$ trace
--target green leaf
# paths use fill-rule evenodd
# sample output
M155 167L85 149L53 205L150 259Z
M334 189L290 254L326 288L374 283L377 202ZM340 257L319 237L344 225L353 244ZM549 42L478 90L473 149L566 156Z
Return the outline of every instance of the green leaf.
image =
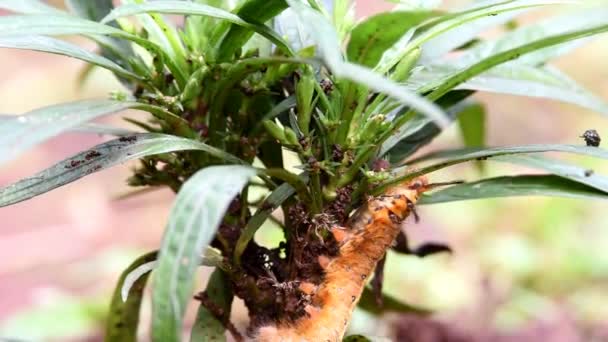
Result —
M355 1L349 0L336 0L334 1L324 0L325 7L330 8L328 16L331 16L333 24L336 30L341 41L344 41L344 38L348 36L355 24L356 20L356 12L355 8L356 4Z
M346 342L371 342L373 341L369 338L362 335L351 335L346 337L341 341Z
M56 164L41 172L0 189L0 207L6 206L23 201L74 181L88 175L130 160L152 155L187 150L196 150L203 151L220 159L235 163L242 163L239 159L213 147L197 141L163 134L142 133L113 140L96 146Z
M397 177L389 181L374 189L374 193L380 192L388 186L426 174L458 164L474 160L484 160L490 158L509 155L509 158L514 157L510 155L549 152L559 152L579 154L604 159L608 159L608 151L602 148L573 145L564 145L552 144L548 145L541 144L537 145L529 145L478 149L472 148L441 151L428 154L407 162L407 167L404 167L405 170L410 169L417 163L431 159L444 159L440 162L422 167L417 167L403 176ZM584 177L585 169L578 169L577 172L580 177ZM544 168L537 164L537 168L549 170L548 166ZM400 170L396 170L398 174Z
M98 0L94 1L86 0L66 0L66 5L74 13L83 18L98 22L113 9L113 5L112 0ZM131 58L136 58L133 50L130 44L126 41L114 38L110 38L105 42L101 42L97 39L101 49L101 53L103 56L115 61L122 59L123 62L127 62ZM118 28L118 24L116 22L112 22L108 25Z
M0 121L0 164L16 157L28 149L66 131L79 127L84 123L103 116L129 109L138 109L147 111L168 124L178 133L184 136L189 136L191 132L187 124L182 118L178 117L162 108L130 101L100 100L86 100L46 107L34 110L23 115L13 116L9 119Z
M99 117L139 106L137 102L126 102L110 100L88 100L45 107L17 116L11 117L11 120L0 121L0 163L13 159L28 149L52 137Z
M390 163L396 163L400 162L434 139L442 130L430 119L420 114L416 114L387 139L382 145L378 155L381 156L388 156ZM436 103L447 109L446 114L453 121L466 106L466 102L458 103L469 96L473 93L472 91L453 91L449 93ZM398 112L397 116L401 115L409 108L404 108Z
M137 329L141 304L143 293L149 273L157 266L157 250L146 254L134 261L121 275L114 291L106 325L106 329L105 340L109 342L122 342L137 341ZM220 252L213 249L207 249L207 251L202 259L202 264L208 266L218 266L223 261Z
M89 34L93 35L97 34L102 35L128 35L126 32L107 25L102 24L68 15L33 14L31 15L13 15L0 17L0 36L48 35L85 35Z
M139 321L139 315L143 293L148 277L148 272L142 274L133 282L129 288L128 295L126 299L122 292L124 283L132 272L155 260L157 256L157 252L152 252L144 255L135 260L128 268L124 270L119 279L115 288L106 322L105 335L105 341L112 342L133 342L137 341L137 329Z
M8 37L0 36L0 47L5 48L21 49L26 50L32 50L57 54L79 59L91 64L96 65L111 71L117 75L132 80L142 80L139 76L123 68L111 60L88 51L76 45L60 40L43 36L14 36Z
M442 163L451 163L453 160L458 162L479 159L484 159L504 155L550 152L560 152L584 155L604 159L608 159L608 150L602 148L577 145L555 144L536 144L532 145L527 145L485 148L474 148L454 149L432 152L407 162L407 164L411 166L417 163L434 159L443 159Z
M83 133L103 135L114 136L121 136L137 134L138 132L131 130L112 126L103 124L91 123L86 123L72 128L67 132L74 133ZM16 116L4 114L5 115L0 115L0 128L4 122L10 122L15 119Z
M457 86L456 89L466 89L534 97L546 98L574 104L608 115L608 104L582 87L552 66L536 67L520 64L508 63L496 67ZM455 65L447 63L440 65L434 65L417 68L407 82L408 88L425 93L440 85L446 79L459 73L462 69Z
M131 271L123 281L123 284L120 291L123 302L127 300L132 287L135 285L142 276L146 275L158 266L158 262L155 256L154 260L142 264ZM219 250L210 247L206 249L204 255L202 256L200 264L204 266L217 267L222 267L223 257Z
M297 14L299 19L308 29L315 40L327 66L337 77L341 77L366 86L373 90L386 94L390 96L433 119L439 126L444 127L449 124L449 120L440 108L434 104L407 90L407 88L396 83L374 72L367 68L355 64L344 62L340 49L341 44L339 43L336 32L328 21L319 13L297 0L287 0L289 4Z
M192 291L198 255L212 240L230 203L248 181L256 173L253 168L242 166L212 166L198 171L181 187L171 211L168 225L164 235L159 258L159 265L156 272L152 303L152 335L154 341L172 342L180 340L183 318Z
M289 45L280 39L270 37L279 37L277 33L267 28L264 23L270 20L287 8L287 3L283 0L247 0L240 6L236 12L237 16L249 23L256 23L255 27L243 25L236 22L231 22L237 25L230 25L227 23L217 29L222 33L227 30L219 45L217 57L219 61L224 61L230 59L235 53L239 49L253 36L252 28L257 28L255 31L266 37L274 43L289 56L295 55ZM265 33L258 29L265 28Z
M74 13L83 18L89 19L95 21L99 21L113 9L113 5L112 0L97 0L93 1L87 0L65 0L66 4L69 9Z
M587 3L591 5L595 4L596 8L578 10L573 8L564 15L550 18L532 25L520 27L501 36L495 39L481 42L466 50L458 57L450 61L451 64L461 66L470 65L480 60L496 54L548 36L565 33L594 25L600 25L606 22L607 16L604 10L606 5L605 1L594 2L594 0ZM540 65L571 50L582 42L567 43L534 52L520 58L512 62L514 64L524 64L534 66ZM584 7L586 2L576 7Z
M553 175L520 175L516 176L507 176L485 179L476 182L460 184L428 194L423 195L418 204L432 204L467 200L505 197L528 196L549 196L586 199L592 198L603 199L608 199L608 192L565 178Z
M222 19L240 26L249 31L256 32L267 38L278 46L283 50L293 55L290 48L278 34L262 24L253 23L249 22L234 14L218 8L206 5L184 1L168 1L161 0L157 1L138 4L128 4L117 7L100 22L105 23L118 18L137 14L153 12L172 14L193 15L199 15Z
M194 342L203 341L209 341L226 342L225 325L217 319L202 303L199 307L192 329L190 341ZM222 270L216 268L212 274L209 280L205 291L208 297L208 300L221 309L226 317L230 317L231 307L233 296L230 282Z
M174 75L181 86L185 85L186 79L185 74L163 49L155 43L111 26L84 19L66 15L24 15L6 16L0 17L0 36L54 35L83 35L87 36L104 35L108 35L129 40L138 44L147 49L161 56L169 69Z
M602 191L608 192L608 177L599 174L588 168L583 168L560 161L537 156L527 155L508 155L495 158L494 160L521 165L532 168L543 170L553 174L581 183Z
M374 315L380 315L386 313L410 313L420 315L427 315L431 314L431 311L403 303L393 297L383 293L382 296L384 305L380 308L377 304L375 295L370 287L365 287L360 300L357 305L360 308Z
M412 28L433 15L432 12L410 12L400 11L398 12L387 12L378 14L367 19L354 27L351 33L351 37L347 47L347 56L349 61L369 67L374 67L380 60L384 52L396 43Z
M379 336L359 335L351 335L346 337L341 341L346 342L391 342L391 339L386 337Z
M137 134L139 132L128 129L116 127L108 125L93 123L86 123L79 126L72 128L69 132L84 133L114 136L124 136Z
M179 68L185 73L189 70L189 66L186 60L184 48L178 34L174 23L167 20L157 13L143 13L136 16L140 24L147 33L147 38L159 45ZM124 6L139 6L145 2L142 0L123 0L122 2Z
M377 71L381 73L385 73L391 69L397 62L417 48L423 47L423 55L431 53L436 55L440 53L447 52L461 45L462 43L474 38L480 31L484 29L490 16L498 16L503 13L554 4L568 4L577 3L576 1L568 0L512 0L510 1L499 1L486 5L487 3L483 2L468 10L452 15L446 15L431 23L419 34L389 60L385 61ZM444 34L448 34L451 39L439 40L436 44L432 44L427 47L423 46ZM458 33L457 37L454 37L449 34L454 31ZM477 20L484 20L483 25L474 22ZM495 24L491 19L488 24ZM461 27L468 24L466 28Z
M256 211L256 212L247 223L244 229L243 229L235 246L234 253L234 260L237 265L240 265L241 260L240 259L245 250L257 231L261 226L265 222L275 209L279 207L282 203L290 197L295 194L295 189L287 183L284 183L277 188L265 199L262 207Z
M466 147L481 147L485 145L486 119L486 113L483 105L479 103L469 103L461 110L457 117L461 133Z
M434 100L439 98L449 91L476 76L498 65L520 57L525 54L540 50L544 48L595 35L608 31L608 23L603 25L595 26L548 37L519 46L491 56L451 75L441 80L440 84L427 98Z
M45 3L41 1L35 0L4 0L0 2L0 9L4 9L13 12L17 13L30 14L68 14L55 7L50 6Z

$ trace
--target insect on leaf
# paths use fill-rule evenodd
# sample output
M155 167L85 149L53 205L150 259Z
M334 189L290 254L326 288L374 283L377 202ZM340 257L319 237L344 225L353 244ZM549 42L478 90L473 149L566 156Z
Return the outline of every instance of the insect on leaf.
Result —
M234 163L242 163L239 159L221 150L197 141L168 135L151 133L143 133L130 136L125 136L96 146L58 163L41 172L0 189L0 207L11 205L23 201L64 185L91 174L127 161L152 155L187 150L199 150L226 161Z

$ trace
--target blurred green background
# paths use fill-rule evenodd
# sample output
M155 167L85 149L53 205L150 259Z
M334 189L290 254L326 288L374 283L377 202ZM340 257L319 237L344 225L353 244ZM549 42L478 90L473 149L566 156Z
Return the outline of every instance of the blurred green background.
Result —
M414 244L426 241L440 241L450 245L455 253L421 259L390 254L387 261L385 291L401 300L437 310L436 319L481 341L608 341L608 202L547 198L513 198L426 206L419 209L422 219L421 224L408 223L406 229ZM130 166L124 165L92 176L34 199L0 211L0 337L50 341L98 341L111 292L120 272L139 254L158 247L173 194L164 190L121 201L114 199L129 189L124 185ZM63 57L23 51L0 50L0 113L17 114L42 106L81 98L103 97L120 86L108 73L97 69L81 88L76 86L83 64ZM579 136L585 129L594 128L608 136L608 120L579 107L548 101L511 96L486 94L478 97L488 108L488 145L540 143L581 143ZM553 63L601 97L608 101L608 36L603 35ZM70 134L52 140L0 169L0 184L5 184L31 174L65 157L102 141L102 137ZM357 312L350 331L379 335L387 335L393 325L401 325L401 317L390 316L379 319ZM474 167L460 166L433 175L433 180L474 179L482 177ZM462 146L458 131L454 128L447 131L432 145L432 149ZM391 6L379 0L358 0L357 15L361 17ZM515 173L518 169L487 161L485 176ZM256 238L267 244L276 243L280 236L268 226ZM530 23L553 12L538 10L522 17L520 23ZM600 173L608 173L608 164L576 158ZM246 325L246 312L237 302L235 323L240 329ZM104 121L125 126L118 115ZM142 321L146 326L149 304L145 303ZM447 8L467 1L443 1ZM88 42L81 41L84 46L94 47Z

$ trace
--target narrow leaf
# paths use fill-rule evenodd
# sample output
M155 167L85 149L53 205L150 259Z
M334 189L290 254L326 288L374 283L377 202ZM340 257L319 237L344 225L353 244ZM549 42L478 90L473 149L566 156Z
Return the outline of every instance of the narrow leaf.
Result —
M461 184L457 185L428 194L423 195L418 204L432 204L467 200L493 198L525 196L547 196L573 198L587 199L591 198L602 199L608 199L608 192L597 189L563 177L552 175L520 175L518 176L507 176L485 179L476 182Z
M183 70L179 67L161 47L147 39L134 35L120 29L114 27L89 20L67 15L39 15L22 15L6 16L0 17L0 36L54 35L58 35L111 36L129 40L136 43L162 57L170 71L174 74L179 84L183 86L187 80Z
M264 201L264 203L260 209L259 208L247 223L240 236L235 246L234 255L235 264L240 264L240 259L245 250L257 231L270 215L277 208L286 200L290 197L295 194L295 189L287 183L284 183L273 191Z
M112 0L98 0L94 1L86 0L66 0L66 4L70 9L74 13L83 18L89 19L95 21L99 21L105 16L113 9L113 5Z
M2 9L17 13L30 14L66 14L66 13L55 7L48 5L42 1L36 0L2 0L0 3L0 9Z
M546 98L574 104L608 115L608 104L582 87L555 68L549 66L541 67L536 67L520 64L508 63L496 67L457 86L456 89L476 90L524 96ZM462 69L455 65L447 63L439 65L434 65L417 68L407 82L408 87L419 92L427 92L438 86L446 79L459 73Z
M103 18L102 23L105 23L121 17L144 13L154 12L171 14L194 15L201 15L226 20L230 22L256 32L267 38L285 51L290 52L291 50L281 37L276 32L261 24L251 23L232 13L221 9L203 4L184 1L170 1L161 0L157 1L138 4L129 4L120 6L114 9L110 14Z
M608 150L602 148L577 145L555 144L537 144L533 145L526 145L488 148L471 148L444 150L430 153L409 161L406 163L410 166L420 162L435 159L443 159L444 164L454 161L466 161L478 159L487 159L492 157L504 155L549 152L560 152L577 154L590 156L603 159L608 159Z
M486 40L465 51L455 59L450 60L450 65L457 65L461 67L472 64L480 60L496 54L548 36L566 33L570 31L578 30L595 25L600 25L608 20L608 16L605 12L606 3L590 1L591 9L568 11L566 15L562 15L550 18L534 24L527 26L520 27L501 36L496 39ZM582 42L571 42L573 43L563 44L557 46L531 53L512 62L514 64L523 64L533 66L541 65L552 59L561 55L571 50ZM584 7L586 2L576 7Z
M111 11L114 6L112 0L98 0L94 1L86 0L66 0L66 4L72 12L83 18L98 22ZM108 38L107 42L109 46L105 46L98 41L101 47L101 53L103 56L115 61L119 59L126 61L130 58L136 58L133 50L130 44L126 41L115 38ZM107 24L118 28L118 24L114 22Z
M14 116L7 120L0 121L0 164L16 157L28 149L64 132L81 126L85 123L94 119L128 109L138 109L146 111L169 124L179 135L190 137L191 130L186 122L181 118L159 107L130 101L100 100L86 100L69 103L65 103L37 109L22 115Z
M137 134L139 132L128 129L121 128L103 124L91 123L87 123L71 128L70 128L68 132L79 133L86 133L102 135L117 136L121 136ZM8 114L0 115L0 127L4 123L13 121L17 116Z
M0 122L0 163L11 160L30 148L63 132L96 118L139 106L136 102L126 102L110 100L87 100L70 103L55 105L38 109L12 118L8 120Z
M6 37L0 36L0 47L27 50L32 50L57 54L79 59L91 64L96 65L109 70L120 76L134 80L142 80L139 76L123 68L111 60L88 51L76 45L60 40L48 37L40 36L18 36Z
M163 134L143 133L117 139L98 145L91 149L80 153L28 178L19 181L13 184L0 189L0 207L6 206L23 201L74 181L88 175L127 161L152 155L187 150L200 150L218 158L235 163L241 163L239 159L213 147L197 141Z
M226 342L225 328L224 324L216 318L214 314L210 311L201 303L198 310L194 324L192 328L190 342L207 341ZM224 317L230 317L231 307L233 295L230 283L223 271L216 268L212 274L209 280L205 291L207 299L223 312Z
M256 27L263 28L269 32L264 33L258 29L254 30L267 38L278 46L282 50L290 56L294 55L292 49L281 39L270 38L272 36L279 36L276 32L267 28L264 23L270 20L287 8L287 3L283 0L249 0L244 2L236 11L237 16L243 20L250 23L256 23ZM219 61L223 61L231 59L237 50L242 48L245 44L253 35L252 27L248 27L232 21L233 25L226 22L218 27L220 33L225 33L219 43L218 53L217 57Z
M485 145L486 119L486 113L483 105L479 103L468 103L458 115L458 121L460 130L466 147L481 147Z
M93 35L97 34L102 35L127 35L126 32L110 26L68 15L32 14L34 15L16 15L0 17L0 36L47 35L76 35L80 34L85 35L89 34Z
M285 38L290 45L296 52L307 47L314 45L314 41L303 23L298 20L294 11L290 8L288 8L279 15L274 18L274 28L281 36Z
M441 151L422 156L408 162L408 166L403 168L406 170L416 163L431 159L439 158L443 159L442 161L431 165L417 168L410 172L406 172L404 176L397 177L375 188L373 192L378 193L387 187L391 185L458 164L474 160L484 160L490 158L496 158L500 156L524 154L547 152L560 152L571 153L590 156L604 159L608 159L608 151L602 148L573 145L526 145L522 146L501 147L482 149L465 149ZM579 169L575 172L581 177L585 177L585 169ZM537 165L540 168L552 172L547 165ZM535 167L531 161L529 166ZM602 184L597 186L603 186Z
M502 13L504 13L542 6L557 4L575 4L580 2L573 0L512 0L510 1L496 1L492 2L488 5L485 3L475 4L473 8L461 12L456 14L442 17L430 24L405 47L393 56L392 60L386 61L378 71L384 73L397 64L397 62L417 48L423 47L423 55L427 54L425 58L431 58L449 51L474 38L489 25L498 24L504 19L508 20L509 16ZM446 33L450 39L445 39L437 38ZM423 46L435 39L439 39L427 47ZM496 19L486 19L492 16L500 16ZM455 36L450 35L453 32L457 32ZM482 20L481 24L475 21Z
M365 336L361 335L351 335L346 337L341 341L344 342L371 342L373 341L369 338Z
M85 133L114 136L120 136L133 135L139 133L130 129L120 128L108 125L93 123L86 123L84 124L70 129L70 132Z
M518 58L523 55L537 51L544 48L599 34L608 31L608 24L603 24L561 34L548 37L519 46L491 56L453 74L448 77L441 80L440 84L432 93L427 96L430 99L438 99L449 91L478 75L496 66L514 59Z
M428 315L432 312L428 310L403 303L391 296L384 293L382 295L383 307L379 307L376 302L375 294L373 292L370 287L365 287L360 300L357 306L366 311L375 315L380 315L386 313L412 313L422 315Z
M142 276L146 275L158 266L158 262L155 257L153 261L152 260L141 265L132 270L124 279L121 289L121 297L123 301L127 301L130 292L132 288ZM200 264L204 266L218 267L222 267L223 258L219 250L210 247L205 250L205 253L200 260Z
M509 155L498 157L494 160L521 165L532 168L543 170L552 174L560 176L589 186L608 193L608 177L599 174L590 169L577 166L557 160L544 158L544 157L532 155Z
M144 255L135 260L121 275L118 281L112 297L110 308L106 322L105 335L105 340L111 342L133 342L137 341L137 329L139 321L139 315L143 293L147 281L148 273L142 274L129 286L128 297L122 293L123 285L132 272L155 260L157 256L157 252L152 252Z
M297 0L286 0L297 14L300 21L306 24L311 34L315 40L327 66L337 77L341 77L366 86L373 90L384 93L406 105L426 115L442 127L449 125L449 120L440 108L434 104L407 90L407 88L396 83L378 74L367 68L355 64L344 62L342 55L339 49L341 45L338 40L337 34L329 22L321 14Z
M379 156L387 156L392 163L396 163L400 162L423 146L427 144L442 132L441 128L428 118L420 114L416 114L408 121L403 125L383 143L379 152ZM448 108L446 112L450 120L454 120L464 108L466 108L467 103L460 103L462 100L470 96L474 92L461 90L459 91L453 91L447 94L436 103L444 108ZM402 108L393 116L398 117L404 114L409 108Z
M424 11L412 12L399 11L397 12L386 12L375 15L355 26L351 33L351 37L347 49L347 56L349 61L369 67L374 67L380 60L384 52L396 43L412 28L433 15L433 13Z
M168 225L164 235L156 274L152 302L152 335L154 341L172 342L180 340L183 318L187 304L192 293L197 256L212 240L230 203L248 181L255 173L254 169L244 166L213 166L201 170L194 175L181 187L171 211Z

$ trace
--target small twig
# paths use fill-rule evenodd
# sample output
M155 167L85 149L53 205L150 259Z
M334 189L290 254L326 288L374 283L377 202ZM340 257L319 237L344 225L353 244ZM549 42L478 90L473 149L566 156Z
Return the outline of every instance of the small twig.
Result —
M232 335L236 342L243 342L244 338L238 330L230 320L225 313L225 310L212 301L210 299L205 291L203 291L193 297L198 300L199 300L204 307L221 322L224 326Z
M382 308L384 304L383 301L382 290L383 286L384 272L384 268L386 260L386 253L383 258L377 263L374 273L374 276L371 283L375 298L376 303L379 308Z

